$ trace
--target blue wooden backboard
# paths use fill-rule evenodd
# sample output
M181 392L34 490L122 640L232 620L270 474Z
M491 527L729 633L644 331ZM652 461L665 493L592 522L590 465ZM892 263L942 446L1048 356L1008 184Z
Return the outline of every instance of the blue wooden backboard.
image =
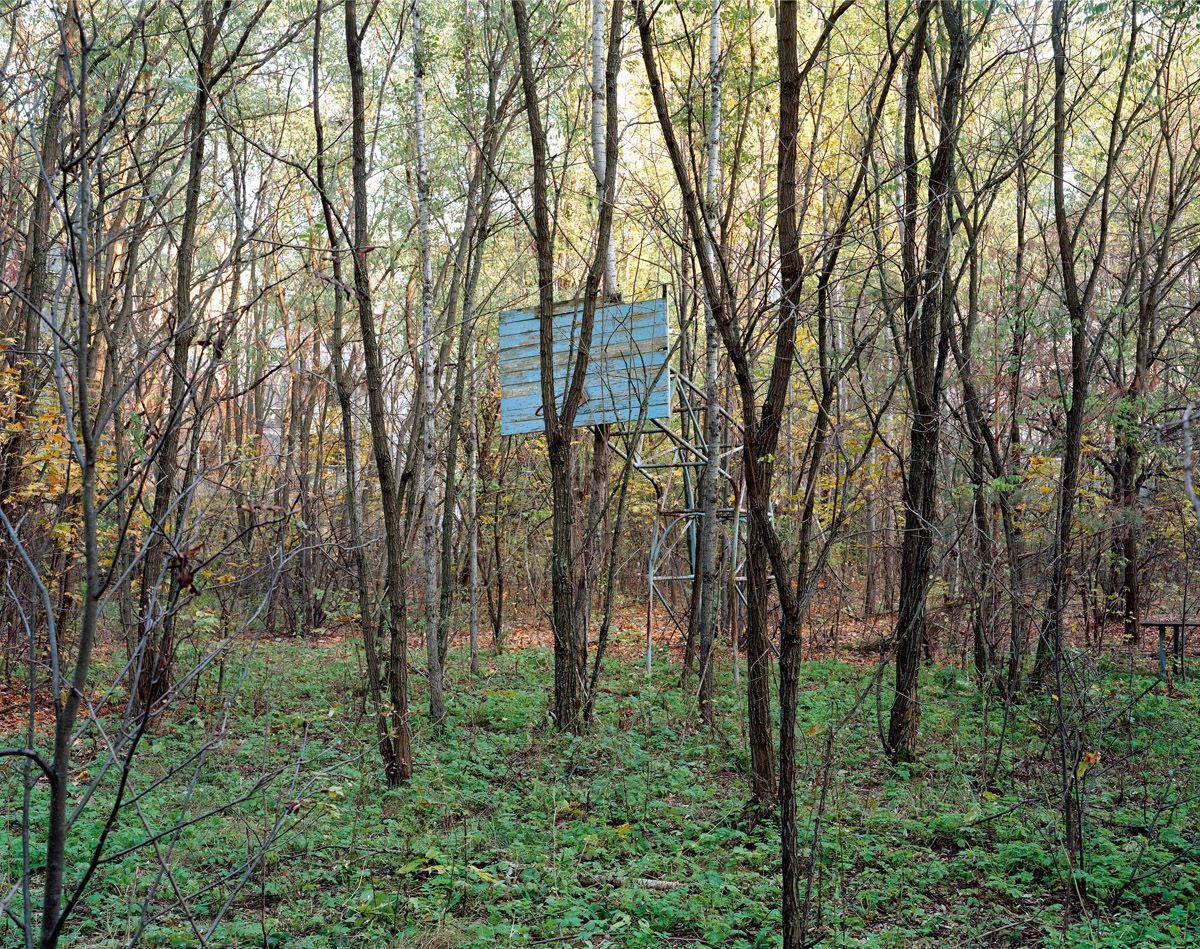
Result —
M670 373L664 366L668 351L668 324L665 298L636 303L597 305L589 364L585 377L583 397L575 422L577 426L636 422L641 416L644 402L646 420L670 417ZM511 435L543 432L539 350L539 319L533 310L508 310L500 313L501 435ZM582 303L557 310L553 318L555 392L560 409L564 398L567 378L576 351L582 315Z

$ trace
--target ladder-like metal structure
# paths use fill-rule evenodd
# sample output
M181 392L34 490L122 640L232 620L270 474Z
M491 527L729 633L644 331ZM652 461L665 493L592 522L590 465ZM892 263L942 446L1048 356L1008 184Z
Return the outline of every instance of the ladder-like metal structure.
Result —
M664 607L670 624L681 639L686 638L689 616L671 604L671 591L680 590L689 604L699 569L698 558L700 527L704 514L699 493L700 476L709 456L704 437L704 392L682 373L671 372L673 424L652 420L635 435L633 470L652 484L656 497L656 513L647 560L645 632L645 659L647 674L652 670L656 606ZM741 430L738 421L721 409L727 440L723 440L718 455L718 474L724 502L717 507L717 516L726 533L726 596L731 598L733 650L737 651L736 612L745 601L745 558L740 544L746 518L739 472L735 475L732 464L741 453Z
M677 364L678 345L669 344L666 285L660 297L627 304L617 296L598 301L594 327L594 353L588 365L578 425L603 428L608 447L654 487L656 510L647 562L645 661L648 674L652 668L655 609L661 604L680 639L686 638L690 615L672 605L671 592L682 592L691 604L698 573L700 528L704 515L698 485L709 454L704 439L704 393ZM541 324L534 310L501 311L500 347L502 435L533 433L542 429L540 371ZM721 505L716 510L725 555L723 593L729 612L736 671L738 613L746 601L744 555L740 542L746 518L740 472L734 473L743 442L740 422L721 408L723 439L718 454ZM567 341L566 352L573 352L582 301L575 299L556 304L552 317L555 342Z

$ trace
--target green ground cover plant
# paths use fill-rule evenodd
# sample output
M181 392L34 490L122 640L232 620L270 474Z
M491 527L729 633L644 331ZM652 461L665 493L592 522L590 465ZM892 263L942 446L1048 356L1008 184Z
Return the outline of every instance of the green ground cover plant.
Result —
M493 656L480 676L466 674L463 656L450 654L456 696L441 730L419 723L418 770L405 788L381 790L362 704L361 657L352 640L317 645L290 641L262 642L188 806L190 816L236 804L102 867L69 931L72 945L122 946L142 923L144 945L194 945L221 907L230 904L209 939L212 944L249 946L566 944L770 946L779 940L779 852L777 825L749 809L739 698L722 686L720 728L702 727L672 665L647 678L639 663L612 659L590 734L569 737L550 727L544 686L551 656L537 647ZM1169 689L1110 664L1093 687L1117 698L1146 685L1152 690L1107 730L1099 760L1089 767L1086 863L1073 882L1062 849L1047 744L1047 711L1035 699L1016 707L996 766L1001 706L991 705L965 673L945 667L928 676L926 752L916 765L889 765L879 751L873 702L864 702L839 731L832 759L823 755L828 728L843 717L872 670L842 662L816 661L804 665L801 694L803 851L815 861L812 886L818 931L828 945L1190 945L1200 938L1200 871L1193 843L1199 775L1179 763L1197 759L1200 689L1193 681ZM139 753L137 803L123 809L104 851L115 855L179 821L179 786L153 783L206 741L225 706L211 676L201 681L191 702L157 725ZM4 776L6 879L19 868L19 782L12 768ZM72 835L71 863L86 860L100 828L80 824ZM262 859L236 879L220 880L266 840L273 841ZM1067 886L1085 887L1088 913L1065 912ZM166 861L171 881L144 897ZM89 766L86 746L77 755L81 771ZM45 820L40 798L33 823ZM1141 775L1161 776L1152 788Z

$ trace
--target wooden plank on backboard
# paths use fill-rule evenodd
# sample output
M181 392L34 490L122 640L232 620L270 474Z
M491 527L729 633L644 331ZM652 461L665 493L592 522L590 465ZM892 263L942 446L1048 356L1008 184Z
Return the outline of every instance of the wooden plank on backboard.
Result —
M577 427L637 421L645 404L647 420L669 418L671 410L669 370L663 369L669 346L665 298L634 303L597 305L589 363L584 383L584 396L576 420ZM543 432L540 378L540 322L534 310L502 311L500 318L501 435ZM553 321L553 355L554 387L559 406L565 396L567 377L577 350L582 312L581 303L556 309Z

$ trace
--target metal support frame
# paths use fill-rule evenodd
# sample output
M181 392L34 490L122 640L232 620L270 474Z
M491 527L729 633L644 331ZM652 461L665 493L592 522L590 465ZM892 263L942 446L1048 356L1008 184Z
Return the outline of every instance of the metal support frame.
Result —
M680 416L682 433L656 420L652 422L653 432L663 436L646 456L641 453L648 440L640 439L633 463L634 469L653 484L656 492L656 514L647 561L647 589L645 635L645 662L647 675L653 670L654 611L659 603L665 608L669 621L681 638L686 637L688 618L671 606L669 595L672 586L684 590L689 603L698 570L699 527L704 516L695 473L705 467L708 453L704 438L702 390L680 373L672 372L673 414ZM729 583L739 602L745 604L745 557L739 546L745 514L740 483L731 473L729 462L742 451L739 422L721 409L731 429L732 445L721 446L718 477L728 483L735 503L718 508L719 522L730 525ZM677 496L675 481L676 473L680 480Z

